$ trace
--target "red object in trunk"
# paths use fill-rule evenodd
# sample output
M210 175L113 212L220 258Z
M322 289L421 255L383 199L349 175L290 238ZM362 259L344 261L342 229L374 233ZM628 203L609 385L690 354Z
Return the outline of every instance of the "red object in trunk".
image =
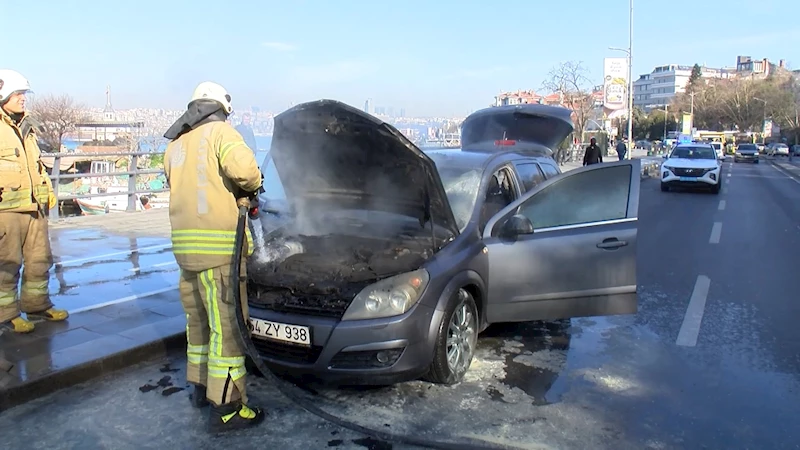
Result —
M496 140L495 143L496 146L514 146L516 143L516 141L514 140Z

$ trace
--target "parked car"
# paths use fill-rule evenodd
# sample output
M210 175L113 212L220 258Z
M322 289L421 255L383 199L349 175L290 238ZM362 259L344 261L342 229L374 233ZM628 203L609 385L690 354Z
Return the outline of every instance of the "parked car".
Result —
M751 161L756 164L759 163L759 156L758 149L756 144L739 144L736 150L734 157L734 163L738 163L741 161Z
M275 117L271 152L263 170L266 179L279 178L281 186L260 195L262 229L252 229L257 248L248 261L248 302L254 342L265 362L275 370L343 383L388 384L422 377L435 383L458 384L471 365L478 336L489 324L635 313L637 309L636 251L640 168L639 159L593 165L561 174L551 150L574 130L568 109L543 105L520 105L490 108L471 114L462 125L462 149L421 151L391 125L343 103L327 100L298 105ZM283 199L291 212L265 213L274 199Z
M800 144L796 144L791 147L791 151L793 156L800 156Z
M669 155L665 155L661 170L661 191L668 191L673 188L706 189L716 194L720 192L722 180L721 175L721 165L712 146L707 143L686 143L677 145Z
M787 144L781 143L775 143L768 146L767 154L771 156L789 156L789 148Z

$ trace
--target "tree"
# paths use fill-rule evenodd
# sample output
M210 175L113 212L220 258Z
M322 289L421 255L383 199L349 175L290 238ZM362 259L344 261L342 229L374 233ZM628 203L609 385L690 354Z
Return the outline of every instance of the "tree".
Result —
M764 91L764 81L744 78L737 78L730 80L721 80L717 83L720 119L736 126L739 131L751 131L760 129L763 119L766 115L769 102L765 103L760 96Z
M83 106L75 102L73 98L66 94L61 96L47 95L33 103L31 110L34 117L40 122L39 133L40 140L44 143L43 149L53 152L60 152L65 135L75 130L75 126L86 118L86 112Z
M701 87L702 79L702 68L698 64L694 64L689 78L686 87L686 92L695 92Z
M595 105L593 94L593 87L587 70L581 62L567 61L551 69L546 80L543 84L544 89L560 95L562 105L572 110L576 136L583 142L583 135Z
M785 134L791 136L794 143L800 143L800 94L800 82L792 76L787 76L770 78L764 83L762 95L768 108L768 112L771 116L781 127Z
M726 80L712 80L697 87L695 91L688 91L677 95L671 105L668 107L669 111L684 113L690 113L693 109L694 113L693 124L696 128L717 131L722 131L727 128L730 128L730 123L722 119L723 115L720 109L723 102L722 97L726 92ZM695 96L692 100L692 92Z

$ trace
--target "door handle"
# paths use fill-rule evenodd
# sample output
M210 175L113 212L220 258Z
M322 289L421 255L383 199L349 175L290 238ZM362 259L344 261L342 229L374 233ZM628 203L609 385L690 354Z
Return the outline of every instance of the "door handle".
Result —
M628 245L627 241L622 241L615 238L608 238L597 244L597 248L611 250L619 248Z

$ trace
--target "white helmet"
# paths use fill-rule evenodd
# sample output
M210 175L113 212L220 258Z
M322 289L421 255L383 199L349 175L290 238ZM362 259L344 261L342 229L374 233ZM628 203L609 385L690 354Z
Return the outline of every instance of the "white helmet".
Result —
M26 92L31 90L29 81L19 73L13 70L7 69L0 69L0 103L4 102L14 93L19 91Z
M203 99L208 99L217 101L222 105L226 113L229 114L233 111L231 101L231 97L223 86L212 82L201 82L196 88L193 93L190 103L196 100Z

